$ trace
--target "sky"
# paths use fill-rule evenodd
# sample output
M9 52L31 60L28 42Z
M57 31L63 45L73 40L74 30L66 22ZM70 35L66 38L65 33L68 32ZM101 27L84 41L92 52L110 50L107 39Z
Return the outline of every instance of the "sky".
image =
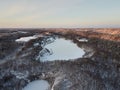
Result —
M20 28L18 27L27 28L72 28L91 27L120 27L120 0L0 0L0 28Z

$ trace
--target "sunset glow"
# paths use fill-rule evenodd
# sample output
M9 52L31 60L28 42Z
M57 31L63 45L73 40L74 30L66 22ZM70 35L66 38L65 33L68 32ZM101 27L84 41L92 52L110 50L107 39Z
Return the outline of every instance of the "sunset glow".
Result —
M95 0L18 0L0 0L0 28L26 27L37 27L35 28L44 27L49 28L53 27L54 28L59 27L57 28L66 27L108 27L120 27L120 0L99 0L101 1Z

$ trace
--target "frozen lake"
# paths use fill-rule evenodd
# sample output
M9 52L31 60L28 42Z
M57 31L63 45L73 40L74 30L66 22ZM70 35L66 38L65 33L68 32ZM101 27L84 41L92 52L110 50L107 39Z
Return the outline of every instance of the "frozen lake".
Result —
M33 36L21 37L21 38L14 40L17 42L28 42L33 39L36 39L43 36L41 35L35 35Z
M74 59L81 58L85 53L83 49L77 46L77 44L73 43L72 40L67 40L63 38L57 38L53 40L51 38L49 39L52 40L51 43L47 44L43 47L43 51L42 49L39 54L41 54L36 58L38 58L42 61L47 61L62 60L69 60Z
M26 86L22 89L24 90L50 90L50 86L48 82L44 80L36 80L32 82L31 82Z

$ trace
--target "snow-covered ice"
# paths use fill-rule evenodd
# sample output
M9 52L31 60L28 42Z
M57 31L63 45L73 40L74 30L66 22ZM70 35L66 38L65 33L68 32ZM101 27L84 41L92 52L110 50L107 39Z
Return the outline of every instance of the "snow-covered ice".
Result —
M32 35L34 36L22 37L21 38L14 40L17 42L27 42L33 39L37 39L37 38L41 36L39 35Z
M70 40L66 40L63 38L58 38L56 39L55 40L55 41L49 44L45 45L43 51L40 51L44 54L40 57L39 57L41 61L47 61L62 60L67 60L81 58L85 53L83 49L77 46L78 45L74 43ZM51 54L47 54L43 53L44 51L45 48L45 52L47 51L49 52L46 52Z
M43 80L36 80L32 82L31 82L26 86L22 89L24 90L50 90L50 86L48 82L49 81Z

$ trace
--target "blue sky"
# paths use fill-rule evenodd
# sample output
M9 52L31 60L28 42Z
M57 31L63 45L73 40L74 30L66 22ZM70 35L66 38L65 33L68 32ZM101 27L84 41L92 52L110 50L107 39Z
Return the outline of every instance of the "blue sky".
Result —
M55 27L62 28L66 27L68 28L75 27L79 28L77 27L120 27L120 0L0 0L0 26L1 28L18 27L27 27L40 28L38 27L45 28L43 27L50 28L57 28Z

